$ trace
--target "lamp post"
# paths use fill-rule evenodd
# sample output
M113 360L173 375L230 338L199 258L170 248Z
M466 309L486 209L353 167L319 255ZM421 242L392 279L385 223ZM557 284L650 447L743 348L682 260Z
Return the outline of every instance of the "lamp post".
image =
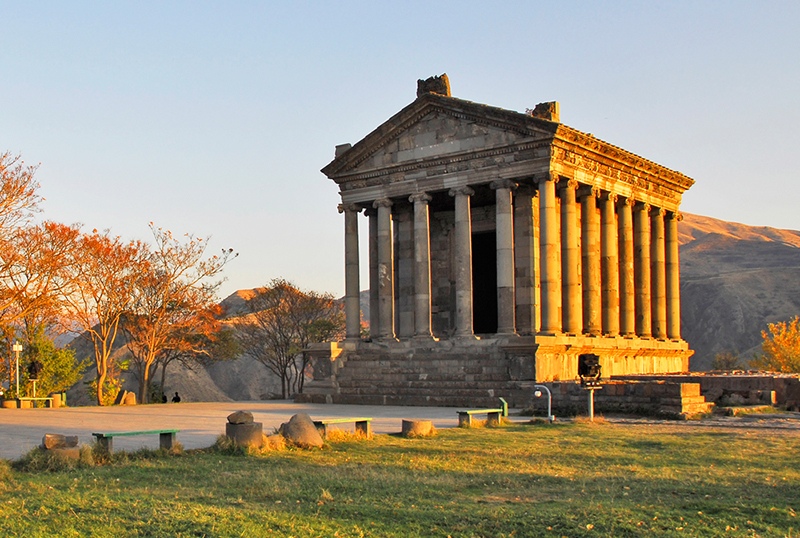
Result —
M534 396L538 398L542 396L543 392L541 391L545 391L547 395L548 401L547 419L551 423L555 422L555 418L552 414L552 394L548 387L544 385L535 385L535 389Z
M11 349L16 353L16 395L18 399L20 398L19 377L19 355L23 348L21 344L16 340Z

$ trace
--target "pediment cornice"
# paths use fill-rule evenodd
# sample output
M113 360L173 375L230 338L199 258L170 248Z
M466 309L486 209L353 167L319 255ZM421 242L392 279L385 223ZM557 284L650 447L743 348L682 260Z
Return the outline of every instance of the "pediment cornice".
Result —
M560 124L557 131L554 142L556 147L567 153L580 154L583 167L616 169L622 174L646 177L652 181L667 184L681 193L691 187L694 183L693 179L681 173L668 168L588 134L562 124ZM565 154L564 159L570 159Z
M450 97L433 94L424 94L395 115L326 166L322 171L328 177L334 179L351 174L377 151L389 144L430 114L435 113L446 115L463 121L497 129L514 132L522 136L532 138L551 138L558 124L511 111ZM421 164L421 166L436 166L448 161L456 162L469 158L465 156L451 155L444 158L436 159ZM472 158L483 153L487 156L498 155L515 150L512 146L469 153ZM419 168L420 163L397 166L393 170ZM382 175L384 171L374 171L375 174Z

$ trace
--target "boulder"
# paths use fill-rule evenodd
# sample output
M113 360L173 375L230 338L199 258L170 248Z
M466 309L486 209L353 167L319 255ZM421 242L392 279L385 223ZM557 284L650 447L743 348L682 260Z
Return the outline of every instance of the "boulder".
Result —
M285 423L280 426L279 433L292 445L304 448L322 447L324 442L312 419L306 414L296 414L290 418L289 422Z
M246 424L254 422L253 414L248 411L241 411L241 410L230 414L227 418L229 424Z
M52 434L48 433L43 436L41 447L44 449L49 450L65 448L72 448L77 447L79 441L77 436L67 436L60 434Z
M236 445L246 447L260 448L263 443L263 428L262 423L258 422L238 423L229 423L226 426L226 436L233 441Z

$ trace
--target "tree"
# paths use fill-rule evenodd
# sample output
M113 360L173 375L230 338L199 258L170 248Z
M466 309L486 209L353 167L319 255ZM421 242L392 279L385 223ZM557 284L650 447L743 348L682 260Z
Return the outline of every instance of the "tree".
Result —
M78 225L67 225L51 222L45 222L39 225L17 228L9 231L0 242L0 322L6 325L22 323L29 325L50 324L56 322L61 310L61 299L75 276L69 269L74 260L74 250L81 233Z
M4 237L9 229L20 227L27 223L32 214L38 211L38 204L42 198L36 193L39 186L34 177L37 167L25 165L20 156L12 156L9 152L0 154L0 241Z
M741 369L742 365L738 356L734 352L726 351L716 354L712 362L711 367L712 370L732 370Z
M788 322L784 321L768 324L767 330L762 331L762 354L750 361L753 367L764 370L786 373L800 373L800 316L796 316Z
M328 294L301 291L291 283L283 279L275 279L266 287L254 290L255 294L248 302L249 313L234 320L238 338L243 352L253 357L281 379L282 397L286 398L291 391L302 392L308 359L302 351L311 343L324 341L340 336L344 329L344 318L341 306Z
M95 230L90 234L82 234L77 240L68 269L71 274L71 285L64 293L64 309L70 321L92 343L95 372L96 398L98 405L104 405L115 395L105 395L106 386L118 387L119 383L114 377L119 375L119 369L112 363L112 350L118 334L122 316L131 309L133 302L133 288L135 280L142 272L147 251L145 245L138 241L125 242L120 238Z
M154 226L151 222L150 226L155 240L154 247L148 252L140 274L136 277L133 290L134 302L123 326L128 338L128 345L139 380L139 397L142 404L149 401L149 385L160 354L170 350L182 353L193 353L192 344L203 339L194 337L210 336L216 326L199 313L209 309L216 301L216 292L223 280L217 279L227 262L236 256L231 249L222 251L221 255L216 255L205 258L206 240L186 234L183 241L175 238L171 232Z
M47 336L43 325L29 327L22 338L23 350L22 360L28 365L35 360L41 363L43 367L37 382L37 389L42 394L47 394L53 392L60 392L66 390L80 380L86 367L90 365L88 361L78 361L75 356L75 352L71 349L57 348L52 339Z

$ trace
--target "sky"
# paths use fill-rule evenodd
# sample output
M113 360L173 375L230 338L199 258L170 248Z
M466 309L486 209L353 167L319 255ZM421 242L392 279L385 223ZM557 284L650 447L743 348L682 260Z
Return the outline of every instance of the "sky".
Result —
M0 1L0 150L21 155L27 164L40 164L36 176L45 199L39 218L99 229L130 239L151 239L150 222L178 233L210 238L208 254L231 247L240 255L227 266L219 297L284 277L304 289L344 295L343 217L337 213L338 187L318 171L333 159L336 144L357 142L416 98L416 79L447 73L455 97L521 112L543 101L560 101L561 122L694 178L697 183L684 195L682 211L748 224L800 230L800 174L796 160L800 147L800 1L530 1L493 3L474 1L207 2L203 1ZM362 287L368 286L362 262Z

